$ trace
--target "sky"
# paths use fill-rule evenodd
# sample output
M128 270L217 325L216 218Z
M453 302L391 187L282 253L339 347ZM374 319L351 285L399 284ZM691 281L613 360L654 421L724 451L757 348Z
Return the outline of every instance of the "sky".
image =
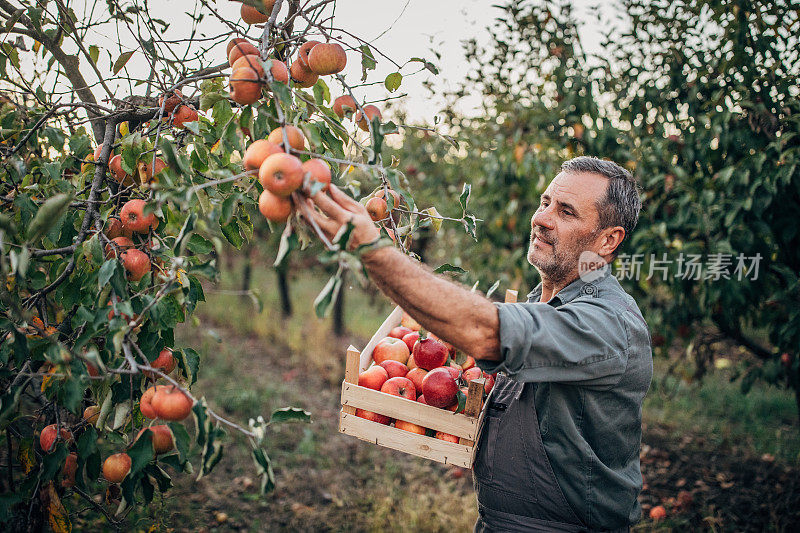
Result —
M440 70L439 76L419 75L404 80L399 92L408 93L403 102L411 120L424 119L430 123L439 102L431 102L429 92L421 83L427 79L440 89L455 88L457 82L463 78L468 66L464 57L462 41L475 37L481 42L488 41L486 28L501 11L491 5L499 2L488 0L370 0L370 10L363 9L364 1L338 1L336 16L337 23L368 40L389 56L398 60L413 57L434 58L429 49L434 48L443 56L436 63ZM577 18L581 21L580 35L587 52L600 52L600 26L592 21L591 7L600 3L601 10L609 11L610 0L575 0L574 5ZM378 73L385 75L391 73L390 65L385 62L378 69ZM477 106L478 94L465 100L465 105ZM380 86L371 97L379 98L387 92ZM354 65L353 76L357 76L358 65Z
M474 37L483 42L487 40L486 28L501 11L491 6L494 0L337 0L333 25L359 36L379 51L401 65L414 56L434 60L440 71L438 77L426 72L404 78L400 89L390 96L406 95L395 102L406 109L410 122L419 121L432 122L435 112L442 106L422 84L427 80L438 90L452 88L463 78L467 69L461 42ZM152 16L170 23L168 37L178 39L186 37L188 19L185 12L194 10L199 3L195 0L171 0L164 2L147 2ZM574 0L576 17L582 22L580 29L581 37L587 52L600 52L600 25L593 20L597 15L590 8L598 5L605 16L613 0ZM100 56L109 68L112 60L125 50L136 50L138 45L129 32L123 30L118 38L114 31L90 30L89 40L111 50L111 58ZM359 100L379 100L390 95L381 83L386 76L398 69L391 62L379 56L377 70L370 73L369 82L379 82L367 87L358 87L354 92ZM239 21L241 4L230 0L207 0L225 19ZM359 83L361 73L359 52L349 52L348 66L344 73L350 85ZM146 77L150 68L143 55L134 53L127 66L133 77ZM199 29L208 36L217 35L227 28L216 19L208 15ZM462 112L478 104L478 95L465 100ZM404 75L419 69L419 63L413 63L400 70ZM342 93L344 89L331 82L331 92L334 97ZM260 28L251 27L248 35L256 39L261 33ZM224 60L225 53L221 43L218 51L220 62ZM288 6L285 1L280 18L286 17ZM442 58L436 59L430 49L440 52ZM124 87L121 92L127 92L130 88ZM79 7L82 2L72 2Z
M419 69L420 63L407 64L400 70L405 76L399 90L390 94L382 85L385 76L398 70L393 63L377 54L377 69L370 72L368 81L373 85L356 87L353 92L361 102L379 100L392 96L405 95L393 101L393 105L403 107L408 115L407 122L434 122L434 116L444 103L422 85L429 81L437 92L455 88L464 77L468 68L463 51L463 41L476 37L480 43L488 40L487 28L501 12L491 5L499 0L336 0L334 26L351 33L370 43L376 50L402 65L414 57L432 60L440 70L439 76L425 71L418 74L407 75ZM96 44L109 53L101 52L99 63L102 71L109 72L113 62L124 51L135 51L126 67L131 77L137 79L147 78L150 66L131 32L122 26L118 33L110 25L90 28L87 38L88 44ZM151 17L162 19L170 25L165 37L178 40L187 38L190 20L185 13L198 9L201 1L213 6L224 19L239 22L241 4L230 0L148 0ZM601 26L596 19L599 13L606 18L611 12L612 0L572 0L582 42L587 53L600 53ZM361 75L360 54L350 50L345 76L351 86L359 84ZM211 15L204 17L198 32L207 36L218 36L229 28ZM81 19L89 9L103 9L104 1L77 0L71 3ZM118 97L134 93L143 95L143 89L126 83L116 86L109 82ZM225 43L221 43L206 55L213 65L225 61ZM466 113L478 107L480 95L476 94L463 100L460 111ZM343 88L329 78L333 98L343 93ZM82 68L90 83L97 81L90 69L82 62ZM247 34L255 40L261 35L261 29L253 26ZM285 2L279 17L284 18L289 8ZM98 86L94 91L102 100L105 96ZM77 53L66 40L67 53ZM438 52L441 56L438 60L432 51Z

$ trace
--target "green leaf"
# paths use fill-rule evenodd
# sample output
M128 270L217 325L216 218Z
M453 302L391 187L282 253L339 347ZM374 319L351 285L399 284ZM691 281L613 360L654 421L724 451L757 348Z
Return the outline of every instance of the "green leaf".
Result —
M55 447L54 450L47 454L45 454L42 460L42 469L40 475L40 480L43 482L54 478L62 467L68 454L68 449L64 441L59 441Z
M271 88L274 94L277 98L280 103L282 108L287 108L291 107L292 103L292 95L291 91L288 86L278 81L273 81Z
M118 57L113 66L112 70L114 74L118 74L120 70L122 70L135 52L136 51L132 50L123 53Z
M72 194L61 193L53 196L40 206L36 214L30 224L27 231L27 242L35 241L49 231L59 220L66 212L73 198Z
M211 252L214 248L213 243L202 236L196 233L192 234L187 244L187 249L193 253L198 254L207 254Z
M311 413L300 408L290 407L283 407L285 408L278 409L273 412L268 423L281 423L289 421L311 422Z
M448 272L454 272L460 274L464 274L468 272L460 267L455 266L448 263L446 263L434 269L434 273L438 274Z
M465 183L462 188L462 192L459 198L459 202L463 211L466 212L468 205L470 197L471 189L471 184Z
M437 67L432 63L422 58L414 57L409 60L409 62L416 62L423 63L424 68L428 70L433 74L438 75L439 71Z
M458 406L455 412L458 413L463 413L465 409L467 396L459 389L458 389L456 395L457 393Z
M374 56L370 48L366 43L358 48L361 52L362 59L361 63L362 67L362 76L361 81L365 81L367 78L367 70L375 70L377 64Z
M109 283L116 294L121 297L127 297L127 283L125 278L124 269L119 260L112 258L104 262L98 273L98 284L100 291Z
M225 225L221 225L221 230L226 239L237 249L240 249L244 242L243 238L241 235L239 226L236 220L234 218L231 222Z
M312 88L317 105L321 106L325 103L329 103L331 99L330 95L330 91L328 86L322 78L319 78L318 80Z
M388 75L385 79L384 84L387 90L393 92L399 88L401 84L403 77L399 72L395 72Z
M180 462L185 463L188 459L189 453L190 451L191 439L185 427L182 423L174 422L169 422L169 426L173 434L175 442L176 450L178 451Z
M314 301L314 307L317 317L322 318L326 316L330 306L338 295L342 282L341 271L337 271L335 275L331 277Z
M196 441L197 445L203 447L205 444L211 429L211 423L207 413L207 406L204 398L202 398L196 402L192 409L193 414L196 426Z
M271 491L275 488L275 476L272 468L271 461L265 450L258 448L253 448L253 458L256 466L257 472L262 478L261 487L261 493L265 494Z
M90 45L88 50L91 61L96 64L99 58L99 48L95 45Z
M131 458L132 462L129 476L134 476L146 466L155 457L152 440L153 434L150 429L146 429L141 435L126 452Z
M292 250L299 248L300 245L298 236L287 226L287 230L282 233L278 251L273 266L276 268L283 268L286 264L285 262Z
M184 348L180 350L180 356L178 360L183 371L190 383L188 384L192 385L197 381L197 374L200 364L200 356L194 349L188 348Z
M477 241L476 233L477 223L475 216L470 215L465 215L463 221L464 226L467 233L471 235L473 239Z

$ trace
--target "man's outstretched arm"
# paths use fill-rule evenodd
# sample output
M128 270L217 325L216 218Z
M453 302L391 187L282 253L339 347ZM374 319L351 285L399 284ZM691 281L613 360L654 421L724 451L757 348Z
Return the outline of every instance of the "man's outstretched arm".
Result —
M500 360L499 320L497 307L484 296L466 289L437 275L394 248L385 247L363 253L362 260L371 280L392 300L399 305L425 328L476 359ZM313 201L325 215L314 211L310 206L306 211L329 236L335 235L343 225L350 221L354 224L349 246L354 247L376 240L380 234L364 207L331 184L330 197L321 193L315 195Z

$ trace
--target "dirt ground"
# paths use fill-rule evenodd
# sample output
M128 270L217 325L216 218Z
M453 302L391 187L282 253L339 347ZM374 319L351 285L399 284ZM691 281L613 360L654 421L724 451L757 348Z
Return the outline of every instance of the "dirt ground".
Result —
M269 396L262 401L271 409L291 404L313 412L312 425L291 424L277 428L267 447L276 465L277 489L267 496L261 497L246 442L236 438L226 446L226 457L208 477L196 482L189 476L176 476L176 487L167 494L157 515L167 530L190 531L470 531L476 512L470 472L384 449L337 433L342 364L327 373L304 367L302 357L288 356L278 346L264 347L261 340L224 335L228 347L212 364L216 370L197 384L206 391L243 391L253 384L268 382ZM645 489L641 496L645 518L634 530L640 531L797 531L800 523L800 478L798 469L780 465L770 457L747 457L727 449L711 449L703 437L687 434L678 443L669 438L665 428L646 425L641 455ZM657 524L646 518L653 505L665 505L668 517ZM332 350L341 355L350 339L337 341ZM230 417L247 420L235 409ZM238 381L247 375L248 385ZM153 522L143 517L142 525ZM260 398L250 398L258 406Z

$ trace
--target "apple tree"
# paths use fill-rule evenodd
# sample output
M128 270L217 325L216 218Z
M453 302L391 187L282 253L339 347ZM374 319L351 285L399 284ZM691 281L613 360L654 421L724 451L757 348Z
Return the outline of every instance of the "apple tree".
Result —
M636 296L648 319L656 348L664 355L670 346L681 346L689 377L702 377L718 354L713 345L727 339L745 348L747 355L737 367L745 393L756 379L789 385L796 391L800 406L800 331L798 233L794 220L799 206L798 127L800 57L797 53L798 10L782 2L767 0L757 2L715 1L668 5L628 0L601 22L608 28L601 53L593 57L583 51L571 5L548 2L504 2L490 30L488 44L468 40L464 50L472 68L460 89L450 94L452 105L442 113L452 135L462 143L459 150L415 134L397 154L422 182L435 173L453 188L462 174L472 176L475 213L486 221L479 226L477 243L448 231L448 244L437 248L462 251L460 264L475 278L488 285L498 278L514 286L532 287L539 279L526 262L528 226L542 191L562 161L583 153L611 159L633 170L643 188L643 208L638 226L614 266L623 284ZM456 104L479 89L482 105L477 113L463 115ZM690 261L701 265L699 273L686 274Z
M190 346L175 346L175 328L190 319L204 299L203 284L215 281L224 244L239 249L258 232L274 235L276 266L284 265L289 254L318 239L325 245L318 258L336 272L314 304L322 316L337 297L345 271L361 272L358 252L346 248L348 230L330 243L318 229L302 222L308 196L321 193L331 179L352 194L388 197L386 216L377 217L386 237L405 251L415 230L442 221L435 209L418 210L397 162L383 163L384 137L406 128L381 117L377 102L368 105L358 93L381 59L397 69L382 81L388 91L396 91L405 76L436 68L421 57L397 64L368 43L333 24L335 1L262 0L233 4L241 15L232 18L203 0L181 16L136 0L71 2L67 0L0 1L3 40L0 46L0 274L0 430L8 466L0 496L0 524L12 529L39 528L46 521L56 530L70 530L70 514L83 502L118 529L132 507L170 489L172 475L207 476L220 461L228 431L246 435L264 493L274 488L275 480L265 441L271 425L293 420L309 421L309 413L290 406L243 424L220 416L195 385L205 356ZM274 187L279 173L262 168L275 163L306 166L292 189ZM350 84L341 72L345 61L360 63L358 82ZM266 154L250 147L273 143L280 153ZM459 223L471 216L464 210Z

